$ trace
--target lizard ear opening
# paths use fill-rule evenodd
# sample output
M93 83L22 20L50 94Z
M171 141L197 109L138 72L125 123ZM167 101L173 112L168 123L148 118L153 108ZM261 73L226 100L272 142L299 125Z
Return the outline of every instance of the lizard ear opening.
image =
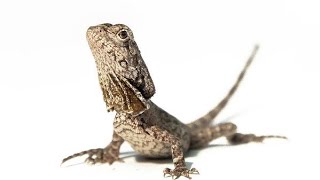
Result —
M146 110L149 109L149 105L147 101L139 91L133 86L130 83L127 79L110 74L108 74L106 85L102 86L102 90L104 95L104 99L110 111L115 110L116 112L123 113L128 113L133 115L134 116L138 115L142 113Z

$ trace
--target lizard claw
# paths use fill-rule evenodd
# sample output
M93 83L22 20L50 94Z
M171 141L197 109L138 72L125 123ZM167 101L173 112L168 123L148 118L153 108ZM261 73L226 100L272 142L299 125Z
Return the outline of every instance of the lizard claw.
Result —
M118 161L123 162L123 160L118 157L120 156L116 153L117 154L114 154L110 152L108 146L107 148L103 148L93 149L77 153L68 157L64 159L63 159L62 163L79 156L85 155L87 154L88 156L85 161L87 163L91 165L93 165L97 163L108 163L111 165L113 162Z
M199 174L199 171L198 170L194 168L190 169L190 170L185 167L176 167L176 168L172 170L168 168L165 168L163 172L164 174L164 178L167 174L173 178L171 179L177 179L181 176L183 176L189 179L193 179L190 176L190 174Z
M200 174L198 170L194 168L191 168L190 170L190 174Z
M121 161L124 162L117 156L115 156L108 151L108 148L104 149L100 148L95 150L97 151L93 152L87 154L89 155L85 161L86 163L94 165L94 164L99 163L109 163L110 165L114 163L113 162L117 161Z

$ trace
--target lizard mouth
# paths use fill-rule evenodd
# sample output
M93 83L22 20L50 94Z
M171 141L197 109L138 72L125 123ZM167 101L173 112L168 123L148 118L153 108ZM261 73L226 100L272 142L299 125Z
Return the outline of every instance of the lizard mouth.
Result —
M129 79L127 79L132 85L133 86L140 92L145 99L147 99L151 98L152 95L147 91L146 90L145 88L146 84L143 78L139 79L138 81Z

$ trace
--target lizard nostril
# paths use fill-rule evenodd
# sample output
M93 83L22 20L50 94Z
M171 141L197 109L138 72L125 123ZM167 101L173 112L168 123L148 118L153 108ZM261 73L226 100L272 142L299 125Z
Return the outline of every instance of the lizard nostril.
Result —
M113 25L109 23L104 23L102 24L101 25L109 27Z
M120 66L124 68L128 67L127 66L127 62L124 60L120 60L122 61L119 61Z

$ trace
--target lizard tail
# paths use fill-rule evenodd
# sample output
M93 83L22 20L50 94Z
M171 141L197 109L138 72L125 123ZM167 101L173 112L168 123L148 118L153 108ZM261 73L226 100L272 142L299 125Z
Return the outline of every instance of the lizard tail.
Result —
M221 100L215 108L210 111L205 115L194 121L188 124L188 127L195 129L206 127L211 123L214 119L222 110L227 104L239 86L239 85L243 78L248 68L252 62L260 46L256 45L245 65L243 69L239 75L237 81L229 91L227 95Z

